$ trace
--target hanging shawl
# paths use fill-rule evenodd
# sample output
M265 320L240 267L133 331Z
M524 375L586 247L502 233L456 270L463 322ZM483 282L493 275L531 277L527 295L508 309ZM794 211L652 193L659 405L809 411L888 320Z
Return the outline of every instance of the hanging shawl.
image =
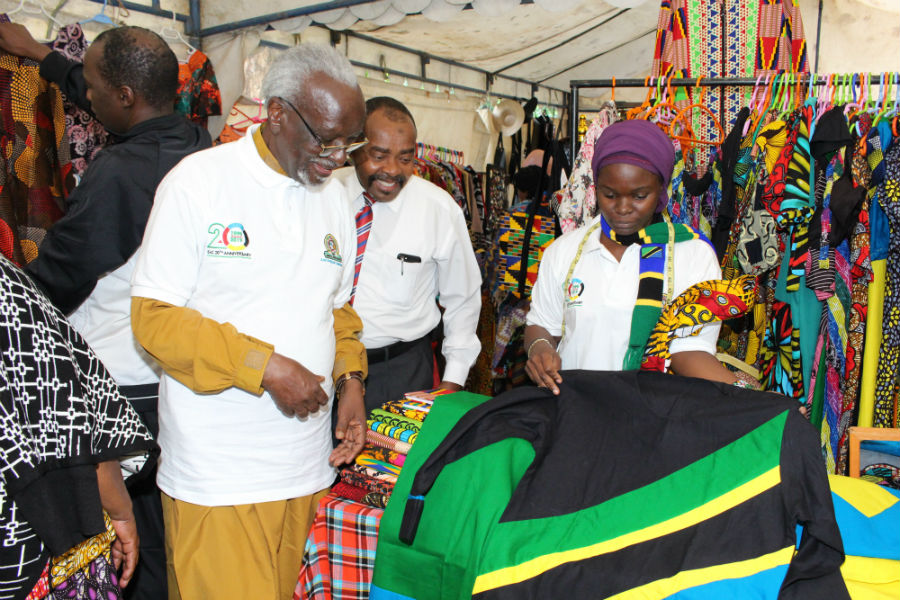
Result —
M694 239L702 239L709 243L705 237L685 225L662 222L652 224L639 231L633 240L620 240L601 216L599 223L604 234L610 239L618 243L641 243L638 293L636 303L632 313L631 329L628 346L623 362L623 370L635 370L640 368L644 350L654 326L659 320L663 304L664 278L667 262L667 255L673 244Z
M705 324L739 317L747 313L754 305L756 295L758 291L755 276L745 275L735 280L711 280L698 283L690 287L677 297L673 303L663 309L661 316L651 332L642 359L641 370L664 372L671 358L670 345L673 339L684 338L697 335Z

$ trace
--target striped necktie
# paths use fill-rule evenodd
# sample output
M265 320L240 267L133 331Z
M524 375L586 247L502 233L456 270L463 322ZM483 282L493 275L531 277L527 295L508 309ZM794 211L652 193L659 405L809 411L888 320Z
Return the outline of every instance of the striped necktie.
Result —
M356 214L357 242L357 247L352 292L351 290L350 304L353 304L355 296L364 253L370 233L373 216L372 206L373 202L372 198L364 191L363 196L365 204Z

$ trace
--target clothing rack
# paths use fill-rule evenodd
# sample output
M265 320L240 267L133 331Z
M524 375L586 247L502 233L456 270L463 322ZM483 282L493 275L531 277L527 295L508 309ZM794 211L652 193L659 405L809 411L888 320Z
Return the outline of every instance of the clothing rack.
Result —
M416 147L416 158L421 159L440 160L461 166L465 166L464 152L434 145L417 142Z
M570 80L569 110L571 117L569 122L572 156L576 156L578 140L579 91L584 88L642 88L653 87L662 79L666 85L674 88L683 87L751 87L767 83L772 75L756 78L705 77L695 78L676 78L654 77L646 79L627 78L619 79L615 78L583 80ZM823 74L793 73L799 80L791 84L814 85L823 85L829 81L829 74ZM784 74L778 71L777 75Z

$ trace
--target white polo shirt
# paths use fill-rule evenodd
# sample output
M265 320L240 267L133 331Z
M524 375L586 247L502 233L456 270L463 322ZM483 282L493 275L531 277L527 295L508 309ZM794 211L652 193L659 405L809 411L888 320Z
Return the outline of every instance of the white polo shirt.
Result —
M620 262L601 244L599 228L584 245L581 257L574 270L568 291L563 289L569 268L588 227L600 219L599 215L589 223L556 239L543 254L526 323L543 327L553 336L560 336L564 311L566 332L559 349L563 369L621 370L630 335L632 315L637 297L639 277L640 245L634 244L627 247ZM703 240L690 240L675 244L674 271L675 297L694 284L704 281L721 278L721 272L714 250ZM672 353L697 350L715 354L720 322L706 324L697 336L674 340L670 347Z
M242 140L189 155L165 177L158 189L133 278L132 295L156 299L197 310L205 317L234 325L238 331L275 345L275 351L298 361L315 374L326 376L322 386L330 398L333 391L331 376L335 350L332 310L349 301L355 254L355 227L343 186L331 179L319 188L307 188L267 167L256 149L250 131ZM160 384L160 461L158 484L163 491L179 500L210 506L255 503L305 496L323 489L333 481L334 471L326 461L331 450L330 405L306 419L284 417L268 393L257 396L233 387L217 394L197 394L165 374Z
M462 211L451 196L437 186L417 176L411 176L394 201L374 203L372 227L365 250L353 306L363 321L362 341L367 349L380 348L399 341L411 341L423 337L441 322L441 313L435 302L437 295L444 309L442 353L447 361L443 380L463 385L481 347L476 331L481 305L481 277ZM353 167L346 167L333 174L347 187L353 218L364 204L362 186ZM400 261L399 253L418 258L420 262Z

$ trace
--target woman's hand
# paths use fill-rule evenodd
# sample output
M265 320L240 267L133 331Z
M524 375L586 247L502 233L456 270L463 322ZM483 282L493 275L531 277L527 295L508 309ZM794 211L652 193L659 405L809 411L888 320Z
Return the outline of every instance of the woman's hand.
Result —
M555 348L545 340L541 340L532 347L526 366L526 372L533 382L539 387L546 387L555 395L560 394L558 384L562 383L562 378L559 373L561 366L561 359Z
M139 551L139 541L136 523L132 508L132 503L124 484L118 460L111 460L97 464L97 476L101 502L104 509L110 517L117 537L112 544L112 555L114 568L121 569L119 585L122 589L130 582L138 561Z

